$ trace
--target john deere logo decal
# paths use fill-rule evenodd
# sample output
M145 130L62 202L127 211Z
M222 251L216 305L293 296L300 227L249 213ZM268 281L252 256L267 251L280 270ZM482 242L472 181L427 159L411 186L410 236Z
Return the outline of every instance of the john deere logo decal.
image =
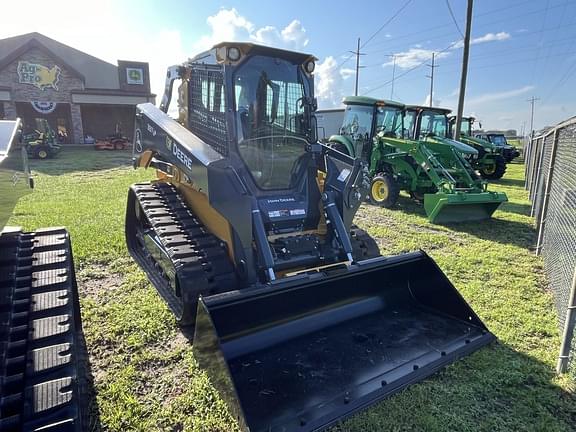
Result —
M143 74L143 70L140 68L126 68L127 78L127 84L136 85L142 85L144 82Z
M23 61L19 61L17 70L20 83L33 85L42 90L49 88L59 91L57 85L60 79L61 69L56 65L51 68L49 68L43 65Z

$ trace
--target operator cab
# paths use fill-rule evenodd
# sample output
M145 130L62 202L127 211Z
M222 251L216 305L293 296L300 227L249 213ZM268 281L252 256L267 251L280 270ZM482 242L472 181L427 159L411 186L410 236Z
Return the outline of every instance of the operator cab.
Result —
M353 156L360 157L365 160L368 159L371 149L374 136L382 132L386 137L401 138L403 134L404 128L402 112L404 105L393 101L381 100L360 96L351 96L345 98L343 102L346 106L343 123L340 129L340 135L347 138L352 144L353 148Z

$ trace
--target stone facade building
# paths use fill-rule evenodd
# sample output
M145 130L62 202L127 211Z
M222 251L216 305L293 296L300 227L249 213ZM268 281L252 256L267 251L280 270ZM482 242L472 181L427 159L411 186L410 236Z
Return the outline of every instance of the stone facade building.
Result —
M119 61L117 66L111 64L37 33L30 33L0 40L0 119L21 117L25 132L35 129L39 123L37 119L46 119L53 130L58 132L63 141L69 143L83 143L85 137L104 138L119 131L130 139L133 132L135 104L154 101L155 95L150 92L150 80L148 63L132 61Z

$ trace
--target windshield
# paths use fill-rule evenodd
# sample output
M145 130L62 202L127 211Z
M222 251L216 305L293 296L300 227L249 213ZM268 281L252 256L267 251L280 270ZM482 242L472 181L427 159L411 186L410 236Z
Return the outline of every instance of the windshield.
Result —
M463 118L461 121L461 129L460 127L461 134L464 134L470 136L471 134L471 124L469 119L467 119Z
M395 108L378 106L376 109L376 133L383 132L385 136L398 138L402 138L403 134L402 126L403 126L401 110Z
M306 80L301 79L299 66L282 59L259 56L254 56L238 69L233 78L235 93L235 103L239 153L247 165L257 185L264 189L281 189L290 188L298 178L306 151L306 143L311 140L308 135L311 128L304 112L303 98L310 95Z
M490 141L494 144L498 146L503 146L507 145L507 141L504 135L492 135Z
M430 111L424 111L421 115L421 119L419 137L421 139L426 137L432 135L443 137L447 137L447 119L445 114L441 114Z
M342 126L340 130L340 134L349 136L353 139L357 139L361 137L369 137L371 133L374 107L370 106L351 105L346 107L345 115Z

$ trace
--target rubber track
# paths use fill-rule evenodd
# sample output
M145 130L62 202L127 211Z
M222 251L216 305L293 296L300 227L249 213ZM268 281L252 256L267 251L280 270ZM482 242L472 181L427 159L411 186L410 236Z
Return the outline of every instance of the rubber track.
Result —
M188 295L192 296L195 302L200 294L207 295L229 291L237 288L237 281L234 268L228 254L226 244L208 231L190 209L172 184L161 182L134 184L132 188L147 220L170 257L178 275L181 284L187 286L182 290L188 290ZM154 284L170 307L177 314L181 313L181 301L172 291L166 283Z
M350 232L350 237L353 248L353 256L356 261L364 260L380 256L379 246L373 238L365 231L353 225Z
M64 228L51 228L30 233L8 232L0 235L0 430L4 432L21 431L81 431L79 369L82 341L78 296L69 236Z

